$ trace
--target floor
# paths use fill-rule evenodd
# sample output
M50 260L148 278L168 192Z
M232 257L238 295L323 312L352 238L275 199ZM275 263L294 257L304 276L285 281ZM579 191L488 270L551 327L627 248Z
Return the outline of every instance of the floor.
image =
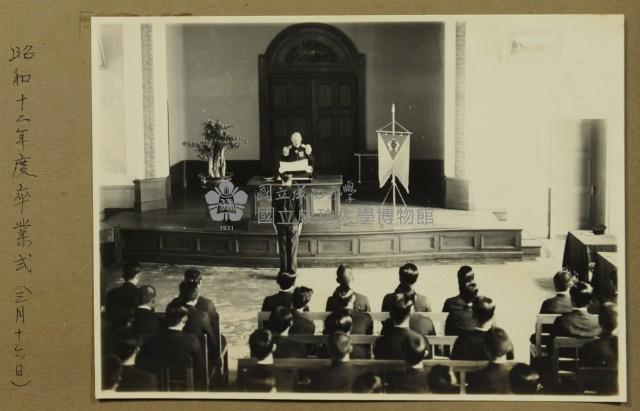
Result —
M496 318L497 325L505 329L513 340L516 360L525 362L529 360L529 335L533 332L536 315L543 300L553 294L552 275L561 267L563 240L544 240L543 253L538 259L520 262L468 262L473 266L481 294L493 298L497 305ZM249 268L196 266L203 274L203 294L214 301L221 316L221 329L230 345L230 364L234 369L237 359L248 355L248 337L256 326L256 315L265 296L277 291L275 280L276 270L269 268ZM439 310L447 297L457 294L456 273L460 263L437 262L437 263L419 264L420 276L416 286L418 292L427 295L434 310ZM374 267L354 267L356 290L368 296L374 309L379 309L383 295L393 290L397 283L397 268ZM166 264L143 264L143 284L152 284L157 290L156 311L164 311L167 304L176 294L185 266ZM334 270L325 268L304 268L299 271L298 285L303 285L313 288L314 294L310 305L311 311L323 311L326 299L336 286ZM103 273L103 293L120 282L119 275L116 270L105 269Z

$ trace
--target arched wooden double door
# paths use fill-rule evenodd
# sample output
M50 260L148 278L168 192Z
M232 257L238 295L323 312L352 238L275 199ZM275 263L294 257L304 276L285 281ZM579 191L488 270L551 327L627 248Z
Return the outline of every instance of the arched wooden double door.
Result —
M341 32L332 26L321 24L302 24L288 27L275 37L264 55L260 56L260 75L261 163L264 173L275 172L282 146L289 144L290 135L296 131L302 132L305 143L312 144L315 163L315 172L322 174L343 174L346 178L354 175L354 152L364 147L364 56L358 53L350 40Z

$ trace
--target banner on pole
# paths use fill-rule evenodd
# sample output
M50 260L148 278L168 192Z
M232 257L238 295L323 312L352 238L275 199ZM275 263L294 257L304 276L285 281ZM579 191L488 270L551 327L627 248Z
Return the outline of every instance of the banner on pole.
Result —
M395 120L395 104L392 104L391 110L392 120L377 131L378 139L378 170L379 186L383 187L389 178L396 178L403 186L408 193L409 191L409 176L410 154L410 137L412 133Z
M380 131L378 133L378 152L379 164L378 173L380 187L382 187L392 175L395 170L395 176L405 189L409 193L409 175L410 153L410 135L406 133L395 133Z

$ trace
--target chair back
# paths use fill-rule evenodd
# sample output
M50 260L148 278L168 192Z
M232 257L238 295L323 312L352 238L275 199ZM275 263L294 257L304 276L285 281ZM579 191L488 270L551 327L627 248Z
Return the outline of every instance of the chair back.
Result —
M429 318L433 322L436 333L436 335L444 335L444 324L449 313L445 312L416 312L411 315L419 315ZM374 334L380 334L381 323L389 318L389 312L368 312L374 323ZM304 317L315 322L323 322L331 312L304 312L300 314ZM264 328L264 323L269 319L271 312L258 312L257 318L258 328L260 329Z
M589 342L594 340L594 338L555 337L553 341L553 347L551 359L552 367L552 382L557 385L560 384L561 378L576 377L578 369L579 349Z

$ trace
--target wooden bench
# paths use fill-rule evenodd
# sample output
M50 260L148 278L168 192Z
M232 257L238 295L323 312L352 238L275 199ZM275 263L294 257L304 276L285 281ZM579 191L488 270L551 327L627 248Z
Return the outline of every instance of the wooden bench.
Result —
M190 358L185 358L173 363L163 363L155 365L153 371L158 380L158 387L160 391L194 391L194 372L192 362Z
M440 353L450 353L457 336L427 336L429 343L431 353L439 352ZM289 335L281 338L300 343L315 345L326 345L328 340L328 335L308 335L298 334L296 335ZM376 340L381 336L373 335L350 335L351 344L374 345ZM434 356L434 359L448 359L448 355L442 355L440 356Z
M444 324L449 313L445 312L416 312L411 315L418 315L426 317L432 320L437 335L444 335ZM381 323L389 318L389 312L368 312L374 323L374 334L380 334ZM302 316L315 322L323 322L331 312L302 312ZM260 329L264 328L264 322L269 320L271 312L259 312L257 317L258 327ZM323 327L319 327L320 331Z
M548 329L555 321L559 314L538 314L536 319L535 330L535 341L530 348L531 358L539 358L543 357L548 356L547 345L543 343L543 337L549 338L550 336Z
M279 372L285 371L287 375L292 375L291 384L285 388L291 391L302 390L308 383L299 378L301 374L306 376L311 371L329 366L332 360L326 359L275 359L271 366L276 372L276 380ZM466 378L466 374L471 371L475 371L481 369L487 365L487 361L466 361L444 360L425 360L423 363L425 368L429 369L435 365L441 365L450 366L457 375L461 394L465 394ZM387 373L396 372L400 372L406 369L406 364L401 360L350 360L351 364L361 370L358 374L370 371L380 374L384 380ZM256 361L253 359L238 359L238 373L246 372L249 368L256 366Z

